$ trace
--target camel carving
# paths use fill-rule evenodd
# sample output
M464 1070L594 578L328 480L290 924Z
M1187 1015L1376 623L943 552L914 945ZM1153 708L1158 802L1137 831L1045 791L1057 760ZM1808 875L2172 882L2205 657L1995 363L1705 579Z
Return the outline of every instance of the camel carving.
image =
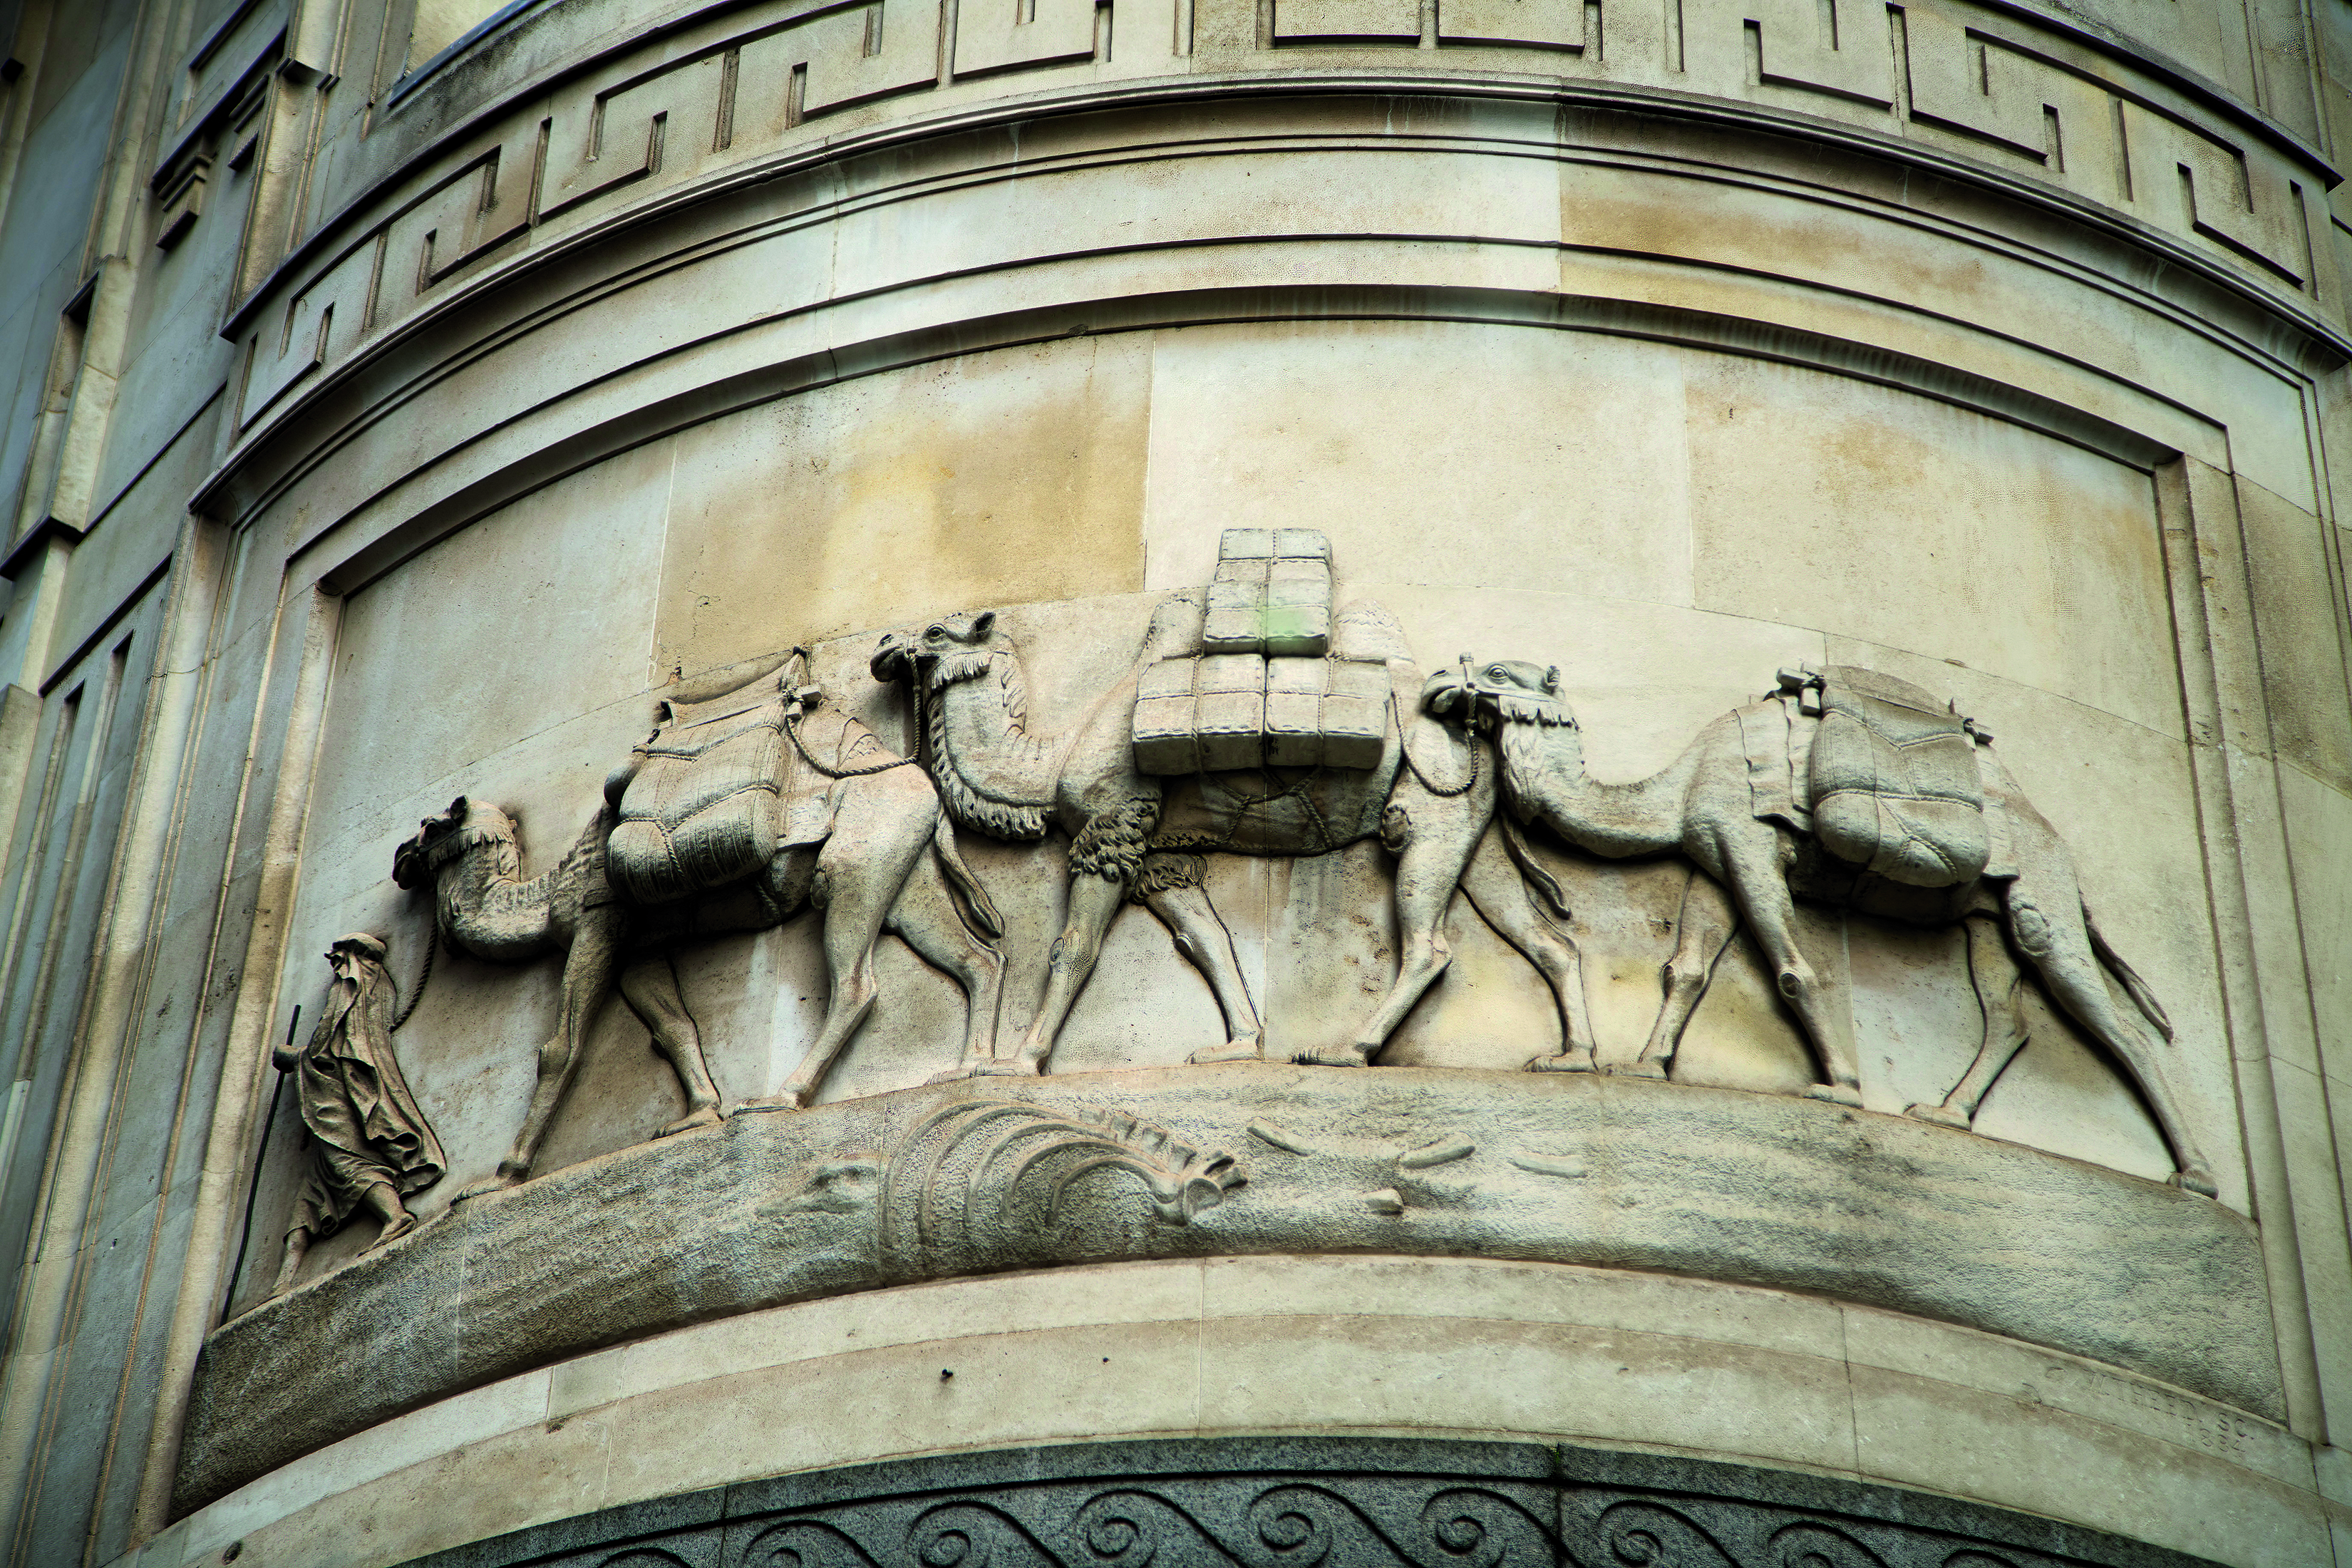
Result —
M2154 1115L2177 1166L2176 1183L2210 1197L2216 1190L2151 1042L2118 1008L2105 984L2111 975L2151 1026L2168 1042L2173 1031L2154 994L2110 947L2093 921L2067 848L1973 726L1967 727L1983 801L1984 852L1958 865L1948 884L1880 875L1826 852L1816 831L1758 811L1755 730L1765 720L1785 726L1793 756L1818 712L1776 698L1713 721L1664 772L1637 782L1604 784L1586 775L1576 721L1559 693L1559 670L1511 660L1433 677L1426 700L1438 710L1471 709L1496 725L1503 792L1510 812L1604 858L1680 853L1699 868L1685 894L1676 951L1664 971L1665 999L1633 1074L1663 1079L1718 956L1742 921L1753 931L1784 998L1800 1021L1825 1079L1808 1092L1842 1104L1860 1104L1850 1008L1802 954L1793 934L1795 896L1927 927L1963 922L1986 1027L1983 1044L1967 1074L1939 1106L1912 1105L1911 1116L1966 1129L1986 1092L2026 1040L2016 1004L2021 973L2011 949L2028 960L2057 1002L2121 1063ZM1894 684L1864 671L1828 672Z
M496 963L521 963L560 952L564 961L559 1024L538 1051L536 1086L522 1128L494 1177L464 1189L463 1199L526 1180L554 1115L579 1067L588 1029L615 986L675 1069L687 1099L687 1114L661 1129L658 1137L719 1122L724 1112L693 1020L682 1002L669 953L683 942L772 928L809 908L821 909L831 996L817 1038L780 1092L750 1107L803 1108L877 1000L873 955L882 931L891 931L966 992L967 1026L958 1078L992 1058L1004 961L992 942L1002 927L988 896L961 858L931 783L845 713L793 733L809 767L792 770L782 791L791 831L755 874L736 884L667 905L632 905L608 880L606 855L614 807L602 808L551 871L524 879L517 824L497 806L460 797L397 848L394 877L404 889L433 880L439 927L451 948Z
M1270 770L1161 778L1139 773L1132 760L1132 714L1140 671L1157 659L1197 647L1204 611L1198 596L1178 594L1156 608L1137 661L1064 735L1036 735L1027 729L1022 658L993 612L953 614L916 633L886 635L870 663L876 679L910 686L928 766L957 823L999 839L1034 840L1056 826L1072 838L1068 917L1052 953L1044 999L1016 1054L980 1068L994 1075L1043 1073L1062 1026L1093 969L1112 918L1130 897L1153 910L1207 980L1223 1012L1228 1041L1192 1054L1194 1063L1261 1058L1264 1031L1223 924L1202 887L1204 852L1283 857L1318 856L1377 835L1396 857L1395 894L1402 954L1396 983L1348 1043L1316 1047L1297 1059L1333 1066L1365 1066L1451 961L1442 923L1457 887L1505 940L1531 960L1554 995L1568 1051L1591 1051L1579 956L1567 936L1530 905L1528 882L1558 900L1549 876L1487 831L1497 816L1493 744L1468 729L1422 710L1418 677L1396 623L1375 605L1350 605L1335 626L1334 653L1386 660L1396 690L1380 763L1374 769Z

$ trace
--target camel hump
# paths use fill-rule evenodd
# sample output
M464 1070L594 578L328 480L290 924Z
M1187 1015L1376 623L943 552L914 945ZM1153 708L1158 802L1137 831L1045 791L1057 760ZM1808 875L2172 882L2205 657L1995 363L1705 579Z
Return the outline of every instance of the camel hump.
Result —
M1925 889L1960 886L1984 874L1991 851L1973 731L1963 715L1916 686L1880 672L1852 667L1831 667L1818 672L1821 719L1809 763L1813 831L1825 850L1894 882Z

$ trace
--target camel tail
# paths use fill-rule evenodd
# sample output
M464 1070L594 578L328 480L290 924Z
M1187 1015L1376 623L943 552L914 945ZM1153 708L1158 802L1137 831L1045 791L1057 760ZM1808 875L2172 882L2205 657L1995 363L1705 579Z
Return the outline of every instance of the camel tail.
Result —
M947 813L940 812L936 821L932 844L942 867L966 903L974 926L990 941L1000 940L1003 933L1003 919L985 889L963 860L955 842L953 825Z
M2144 981L2111 946L2096 924L2086 901L2082 907L2084 924L2095 954L2121 984L2143 1015L2168 1042L2175 1039L2175 1032L2162 1005Z
M1550 872L1537 860L1522 831L1506 811L1496 815L1509 853L1520 870L1524 881L1535 895L1538 907L1562 921L1572 919L1571 912L1559 884Z

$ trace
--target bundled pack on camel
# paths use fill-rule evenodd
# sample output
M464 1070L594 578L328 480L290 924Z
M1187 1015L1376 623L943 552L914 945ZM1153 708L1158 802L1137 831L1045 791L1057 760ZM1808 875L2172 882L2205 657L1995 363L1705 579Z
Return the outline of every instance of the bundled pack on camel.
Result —
M1379 671L1384 687L1369 715L1378 742L1367 766L1280 767L1265 762L1263 718L1248 730L1247 766L1225 772L1202 762L1182 772L1150 773L1137 760L1147 679L1199 651L1213 601L1186 592L1161 601L1130 668L1058 736L1029 729L1021 654L993 612L953 614L917 632L885 636L871 662L877 679L908 685L924 737L924 755L949 810L961 825L1002 839L1035 840L1055 826L1070 836L1068 916L1052 952L1045 997L1016 1055L982 1067L988 1073L1041 1073L1121 904L1131 897L1157 913L1208 982L1223 1014L1228 1040L1192 1055L1196 1063L1260 1058L1264 1031L1223 924L1202 888L1205 852L1285 857L1318 856L1377 835L1393 854L1402 963L1389 994L1349 1039L1305 1050L1298 1060L1363 1067L1451 961L1443 921L1457 887L1497 931L1533 963L1554 995L1568 1051L1591 1051L1579 957L1566 934L1530 903L1529 886L1564 914L1556 885L1510 836L1487 832L1496 820L1496 783L1492 742L1459 721L1423 710L1421 679L1396 622L1379 605L1359 602L1333 617L1329 661ZM1363 714L1319 710L1322 735L1348 747ZM1175 721L1167 732L1198 734L1198 719Z
M523 879L517 823L497 806L459 797L397 849L394 876L404 889L432 879L439 927L452 948L496 963L524 963L555 952L565 956L560 1023L539 1052L536 1088L523 1125L495 1178L466 1189L465 1197L524 1180L580 1062L588 1028L615 985L677 1073L688 1107L663 1135L719 1121L721 1102L668 955L683 942L772 928L808 908L820 909L831 993L818 1037L779 1093L754 1105L805 1106L877 998L873 952L883 931L894 931L966 992L968 1018L960 1075L992 1058L1003 966L999 914L960 855L930 781L854 718L778 670L805 663L795 649L763 662L748 683L740 675L675 690L659 703L656 731L606 782L604 803L553 871Z
M1607 785L1585 774L1577 722L1559 695L1559 670L1515 661L1467 662L1431 681L1432 706L1486 713L1498 728L1505 798L1512 813L1597 854L1617 858L1678 851L1699 868L1685 895L1676 951L1664 968L1665 1001L1633 1073L1663 1079L1718 957L1742 920L1749 926L1818 1059L1823 1080L1808 1092L1843 1104L1860 1104L1850 1007L1807 962L1794 938L1793 896L1925 926L1963 923L1986 1032L1974 1063L1940 1105L1912 1105L1909 1115L1965 1129L1994 1080L2028 1040L2018 999L2022 953L2059 1004L2121 1063L2150 1109L2177 1163L2179 1184L2210 1196L2216 1191L2148 1034L2124 1016L2106 987L2110 976L2157 1036L2168 1042L2172 1027L2150 989L2112 949L2092 919L2067 848L1994 753L1988 733L1917 688L1876 671L1842 667L1784 672L1778 690L1707 725L1675 763L1645 781ZM1590 1051L1550 1065L1590 1071Z

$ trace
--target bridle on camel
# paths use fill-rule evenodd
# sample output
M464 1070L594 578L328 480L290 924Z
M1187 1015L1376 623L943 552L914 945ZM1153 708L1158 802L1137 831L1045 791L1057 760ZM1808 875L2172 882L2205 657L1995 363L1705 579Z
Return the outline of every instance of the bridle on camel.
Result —
M1412 754L1406 718L1392 689L1390 696L1391 710L1395 711L1399 728L1399 747L1408 767L1425 790L1441 798L1456 798L1473 789L1479 781L1481 758L1476 735L1475 688L1470 667L1470 656L1466 652L1457 657L1464 696L1471 706L1465 717L1465 742L1469 756L1468 776L1458 785L1449 787L1440 786L1430 778Z
M821 689L809 683L809 658L806 647L795 647L792 652L799 659L803 684L794 691L785 709L783 730L803 760L820 775L835 780L868 776L914 763L915 757L901 757L855 767L838 768L819 761L801 736L799 727L804 706L803 698Z

